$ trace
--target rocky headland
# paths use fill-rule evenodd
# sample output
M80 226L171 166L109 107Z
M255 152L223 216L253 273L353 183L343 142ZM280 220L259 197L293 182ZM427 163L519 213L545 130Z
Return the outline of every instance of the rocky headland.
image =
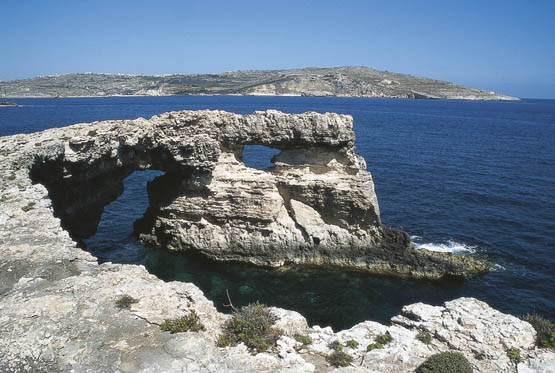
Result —
M80 248L78 241L95 233L103 207L122 193L122 180L135 170L156 169L166 172L148 186L150 206L144 218L136 224L137 234L147 242L178 250L195 250L216 260L240 260L272 266L290 263L335 266L373 272L432 278L480 273L488 267L475 259L414 250L404 232L392 230L382 224L372 182L362 158L355 154L351 116L332 114L287 114L271 111L240 115L219 111L171 112L148 119L98 122L0 138L0 372L220 372L224 371L309 372L321 371L370 372L410 372L433 353L450 350L463 353L476 372L553 372L555 353L535 346L535 331L528 323L490 308L486 303L464 297L439 306L409 305L388 326L368 321L336 333L328 327L311 326L296 312L273 308L281 334L276 346L265 353L253 354L243 345L217 348L216 341L229 315L221 314L193 283L163 282L139 266L97 262L96 258ZM244 145L268 145L282 150L274 159L275 168L268 170L248 169L240 159ZM163 320L181 316L195 311L206 328L202 331L172 334L159 330ZM350 366L336 369L325 362L333 341L348 344L347 351L354 357ZM386 333L393 339L384 348L367 351L367 346ZM127 309L117 308L116 301L125 294L138 300ZM508 349L518 349L523 361L518 364L507 355ZM296 334L308 335L312 342L306 346L292 338ZM426 344L417 335L426 331L432 339Z
M300 69L278 70L255 70L227 72L218 74L162 75L96 74L91 73L44 76L27 79L1 82L10 97L31 97L132 96L214 95L235 95L258 96L262 95L281 96L322 96L345 97L375 97L421 99L450 99L512 101L519 99L493 92L459 85L448 82L379 70L361 66L350 66L346 67L326 68L313 67Z

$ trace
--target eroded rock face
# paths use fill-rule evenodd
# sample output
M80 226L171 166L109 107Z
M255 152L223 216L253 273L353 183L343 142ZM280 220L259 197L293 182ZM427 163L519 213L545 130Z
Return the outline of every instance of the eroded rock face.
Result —
M184 111L167 113L147 119L98 122L71 126L28 135L18 135L2 139L0 150L11 168L46 186L56 214L74 239L85 238L95 233L103 208L123 191L123 179L136 170L157 169L166 173L148 186L150 206L144 218L135 224L136 232L144 242L177 250L195 250L215 260L234 260L269 266L289 264L327 265L380 273L429 278L484 272L488 266L471 258L417 251L411 246L406 233L389 229L382 224L372 178L363 159L355 153L352 116L329 113L288 114L271 110L242 115L219 111ZM246 167L242 160L244 145L264 145L282 150L273 160L275 167L264 171Z
M279 320L275 323L284 333L273 350L253 356L243 344L234 347L217 348L215 342L228 315L221 314L194 284L179 282L165 282L148 273L143 266L107 263L98 264L96 258L80 249L64 227L77 227L72 236L88 231L90 223L70 221L94 206L102 206L116 194L122 177L134 169L161 168L178 180L180 188L199 179L178 176L199 171L210 185L211 172L221 165L209 160L208 152L199 158L188 158L164 131L156 132L151 121L141 120L105 122L0 138L0 372L220 372L408 372L437 351L458 350L469 359L476 372L514 372L516 367L507 359L506 350L511 347L519 348L524 361L518 365L518 372L551 372L555 362L554 352L533 347L534 332L528 323L494 310L482 302L469 298L458 299L438 307L417 304L405 307L401 315L394 318L391 327L366 320L348 330L335 332L329 327L309 326L303 316L295 312L272 308ZM312 237L319 233L318 226L323 223L341 228L341 221L349 218L338 214L333 224L323 215L317 216L318 204L307 199L291 198L286 209L291 219L298 219ZM159 325L162 320L186 315L194 310L207 329L196 333L169 334L161 331ZM335 369L326 363L325 356L331 352L327 344L336 340L345 344L352 339L359 343L356 348L344 348L355 359L350 367ZM394 340L383 349L366 352L366 346L382 333L389 333ZM116 302L124 293L138 300L126 310L116 308ZM429 331L433 338L429 346L415 338L420 330ZM298 333L310 336L313 342L305 347L291 337ZM311 178L289 184L301 191ZM411 250L392 251L399 258L410 257ZM284 151L280 157L306 157L301 153ZM207 146L203 149L214 149L214 159L220 159L221 148ZM404 235L394 231L383 230L384 235ZM99 190L87 185L87 180L95 183ZM323 159L330 154L317 149ZM430 260L444 261L432 255ZM197 144L210 144L197 139Z

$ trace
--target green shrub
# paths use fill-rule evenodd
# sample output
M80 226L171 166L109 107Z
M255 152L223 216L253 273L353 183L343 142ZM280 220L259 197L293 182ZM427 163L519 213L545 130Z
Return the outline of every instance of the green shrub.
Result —
M507 350L507 356L508 356L510 360L518 364L519 363L523 360L522 359L520 355L520 350L517 348L512 347Z
M372 343L374 344L369 344L367 347L367 351L371 351L375 349L382 349L384 348L383 344L379 343Z
M138 300L126 294L121 296L116 300L116 307L120 308L121 309L126 309L130 308L131 304L137 303L139 301Z
M168 319L161 323L159 328L163 331L168 331L172 334L180 332L186 332L188 331L197 332L205 329L204 325L201 322L199 317L195 311L191 311L188 315L184 316L174 319Z
M218 338L218 347L234 346L242 342L250 349L257 352L263 352L276 345L275 344L281 333L273 325L276 320L276 318L267 307L257 302L243 307L239 310L234 312L232 318L227 321L225 325L223 334Z
M89 136L96 136L97 132L96 130L91 130L86 134Z
M11 196L6 195L2 195L0 198L0 202L5 202L11 199Z
M386 333L387 334L383 334L376 337L376 342L381 344L384 345L389 343L392 341L392 337L388 334Z
M343 349L343 345L337 340L330 343L329 343L328 347L333 350L336 351L342 351Z
M346 347L348 347L352 349L357 349L359 345L360 344L356 341L354 340L350 340L346 342Z
M231 338L226 334L221 334L218 339L217 342L217 346L220 347L224 347L232 345L233 342Z
M537 334L536 339L536 343L539 347L546 348L555 348L555 324L546 319L540 315L532 314L525 316L524 320L530 323L535 329Z
M431 334L425 331L421 331L417 334L416 339L427 345L431 344L432 340Z
M461 353L451 352L443 352L431 356L415 370L415 373L454 373L452 372L461 373L472 373L472 369L469 362Z
M15 180L16 178L16 176L14 172L13 172L6 178L9 180Z
M303 344L304 345L308 345L312 343L311 337L303 335L298 335L298 334L294 336L294 339L299 342Z
M327 361L332 365L336 367L345 367L349 365L352 361L352 356L344 352L336 350L327 357Z
M27 212L33 209L35 204L35 202L31 202L29 203L25 206L22 207L22 210L25 212Z

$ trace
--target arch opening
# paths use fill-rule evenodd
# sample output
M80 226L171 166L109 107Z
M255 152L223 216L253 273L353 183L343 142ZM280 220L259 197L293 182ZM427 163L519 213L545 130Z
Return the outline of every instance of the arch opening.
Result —
M101 215L95 234L83 240L87 250L96 257L100 263L108 261L113 262L131 264L143 263L145 255L145 248L137 244L134 232L134 224L144 217L150 205L147 189L147 185L165 174L161 171L155 170L139 170L132 173L123 180L123 192L119 197L105 206Z
M272 160L273 158L281 152L281 150L274 148L262 145L245 145L243 149L242 158L243 162L247 167L254 168L260 170L267 170L273 168L275 165Z

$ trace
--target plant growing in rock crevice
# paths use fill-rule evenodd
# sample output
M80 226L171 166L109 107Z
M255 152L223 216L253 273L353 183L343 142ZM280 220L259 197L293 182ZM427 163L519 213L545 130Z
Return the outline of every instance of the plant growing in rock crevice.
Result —
M511 361L515 363L516 364L520 363L522 360L520 353L520 349L513 347L512 347L507 350L507 355Z
M234 346L242 342L253 351L258 352L263 352L276 345L276 342L282 333L277 329L273 325L277 319L269 309L262 304L257 302L234 310L232 318L228 320L224 326L224 331L220 336L217 343L218 347Z
M352 340L347 341L345 345L350 348L353 349L357 349L359 345L360 344L356 341L351 339Z
M381 344L384 345L389 343L393 340L391 336L387 333L386 334L378 335L375 339L376 342Z
M421 331L416 335L416 339L427 345L431 344L432 340L431 334L425 331Z
M329 343L328 346L331 349L335 351L341 351L343 350L343 346L339 341L335 340L335 341Z
M131 305L138 302L138 300L126 294L124 294L117 299L115 303L117 308L122 309L129 309Z
M529 314L524 317L524 320L531 324L534 328L537 334L536 337L536 343L538 347L555 349L555 324L548 320L542 316L537 314Z
M367 351L371 351L377 349L382 349L384 348L383 344L379 343L372 343L367 346Z
M472 368L465 356L460 353L452 352L443 352L431 356L418 367L415 371L415 373L451 373L455 372L460 373L472 373Z
M35 202L31 202L21 208L24 212L27 212L33 209L35 204Z
M174 319L166 319L160 326L161 331L168 331L172 334L180 332L186 332L190 331L193 332L197 332L205 329L204 325L203 325L195 311L191 311L188 315L184 316Z
M310 337L309 336L296 334L294 337L294 339L298 342L302 343L304 345L308 345L312 343L312 341Z
M327 361L332 365L336 367L345 367L349 365L352 361L353 360L352 356L344 352L335 350L337 351L332 352L327 358Z

